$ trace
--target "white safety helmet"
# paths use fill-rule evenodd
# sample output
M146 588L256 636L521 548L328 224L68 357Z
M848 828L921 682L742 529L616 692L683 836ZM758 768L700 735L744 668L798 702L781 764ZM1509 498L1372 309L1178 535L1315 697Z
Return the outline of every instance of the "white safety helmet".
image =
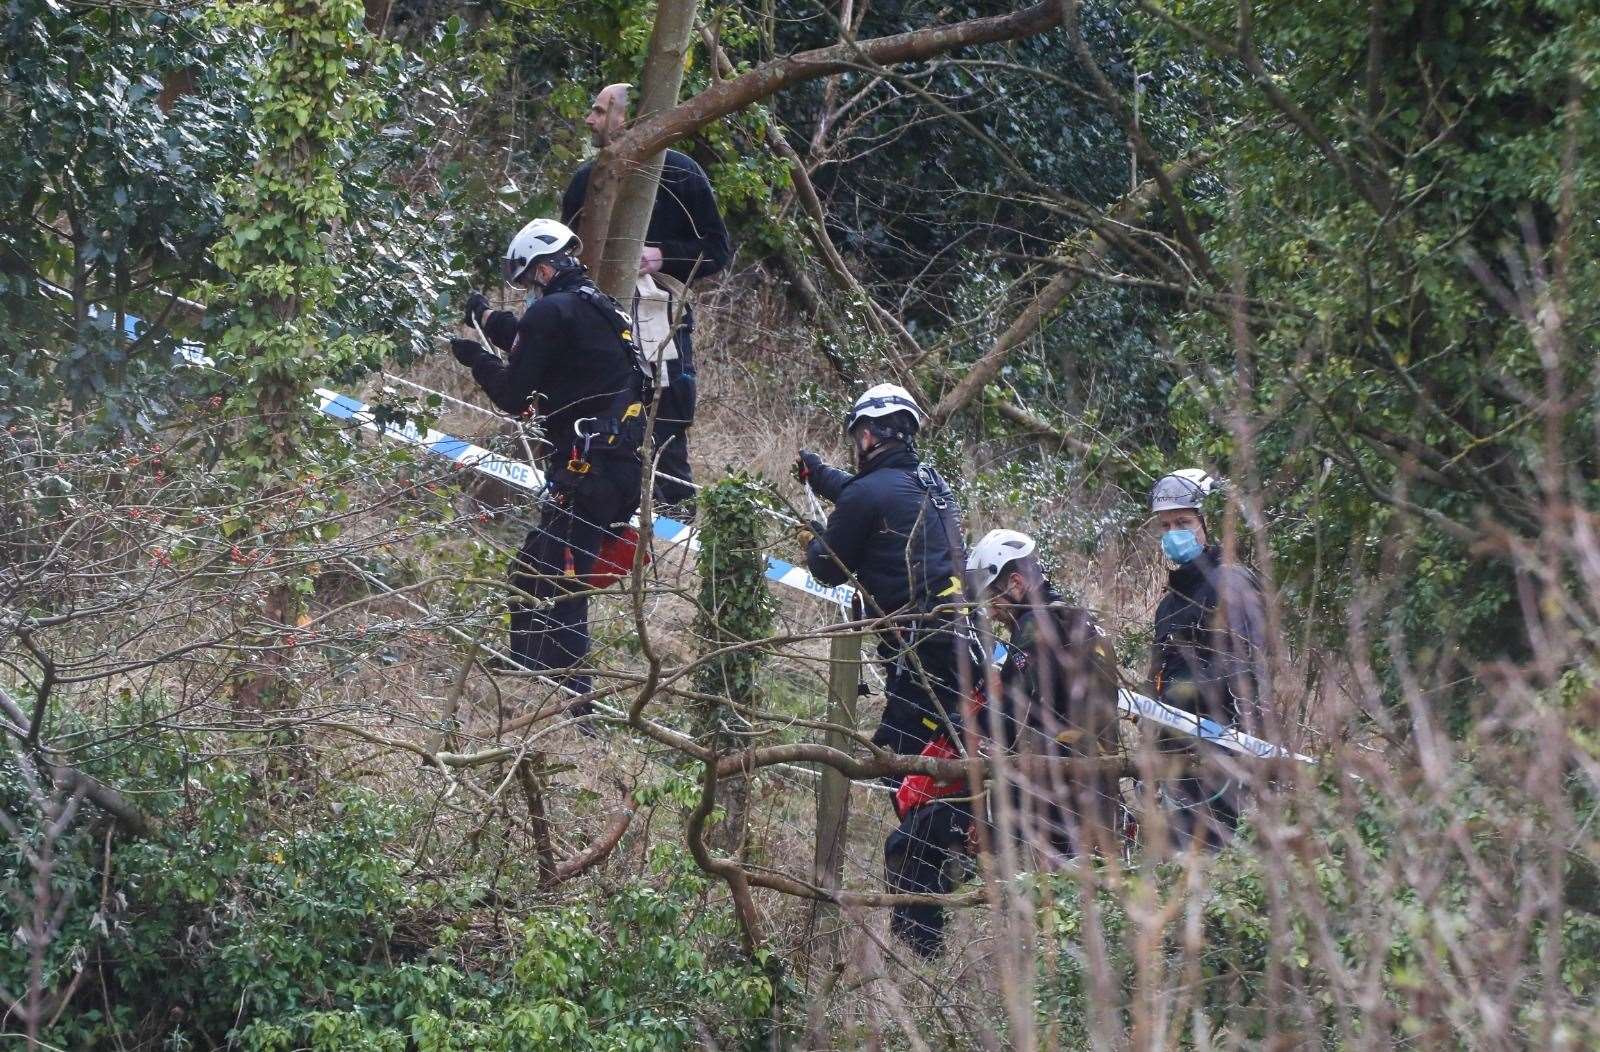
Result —
M880 383L871 387L856 399L847 418L845 429L848 434L861 420L884 417L903 412L910 414L915 423L914 432L925 420L925 416L911 394L901 386L890 383Z
M569 227L555 220L541 218L529 222L512 238L502 262L502 273L506 281L519 286L525 274L535 263L548 256L566 253L576 254L581 251L581 241Z
M980 597L992 586L1005 567L1015 561L1032 555L1036 549L1036 542L1028 534L1008 529L994 529L987 533L969 552L966 565L968 582Z
M1150 508L1152 513L1182 509L1203 510L1207 497L1222 490L1225 482L1198 468L1188 468L1172 472L1158 479L1151 491Z

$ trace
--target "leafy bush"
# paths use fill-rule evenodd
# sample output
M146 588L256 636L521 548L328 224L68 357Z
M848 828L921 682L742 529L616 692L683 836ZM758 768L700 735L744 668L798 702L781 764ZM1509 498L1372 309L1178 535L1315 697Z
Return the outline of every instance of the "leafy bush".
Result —
M627 1049L687 1047L703 1029L726 1045L759 1034L772 1004L771 980L738 952L729 916L704 906L705 883L681 849L658 847L648 877L611 889L601 900L563 903L530 902L525 916L470 956L455 949L475 919L476 874L463 870L448 887L415 883L394 847L410 816L403 805L348 787L311 799L267 798L252 773L222 762L183 769L173 754L131 749L118 763L168 779L155 798L162 830L149 840L118 843L82 820L53 846L49 879L65 920L48 947L43 989L64 991L80 969L89 973L41 1039L62 1048L120 1047L136 1039L172 1048L437 1050L526 1048ZM21 848L43 843L39 809L15 766L0 767L0 803L27 835L0 848L0 922L8 933L28 930L35 872ZM29 945L19 936L0 944L0 989L28 989Z
M1524 979L1490 973L1487 945L1473 946L1474 933L1489 933L1492 919L1544 894L1516 879L1538 851L1500 836L1501 801L1482 782L1470 782L1421 824L1443 826L1440 814L1468 815L1480 832L1469 845L1476 855L1470 866L1437 851L1423 864L1414 859L1418 815L1368 792L1355 815L1337 815L1334 794L1311 793L1309 807L1292 807L1284 825L1303 830L1292 851L1269 852L1248 830L1215 860L1193 872L1181 860L1098 882L1091 912L1074 877L1040 877L1042 953L1039 1023L1066 1048L1093 1045L1095 1010L1107 1013L1116 1032L1162 1017L1181 1047L1256 1045L1271 1035L1300 1047L1338 1047L1356 1036L1382 1044L1428 1038L1469 1047L1492 1043L1494 1017L1475 1002L1491 994L1517 1044L1532 1043L1545 1024L1575 1047L1590 1047L1599 1034L1591 1008L1600 989L1600 917L1575 905L1564 910L1558 937L1563 991L1547 1021L1535 972L1547 941L1543 921L1529 923L1519 943L1505 944L1505 927L1494 934L1493 960L1512 960ZM1103 942L1108 998L1098 997L1090 946ZM1483 879L1503 876L1486 901Z

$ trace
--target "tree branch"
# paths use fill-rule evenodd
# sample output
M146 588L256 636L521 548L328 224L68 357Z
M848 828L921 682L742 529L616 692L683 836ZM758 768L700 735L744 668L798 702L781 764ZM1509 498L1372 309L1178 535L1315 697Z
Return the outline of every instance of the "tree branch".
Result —
M79 793L112 816L125 831L139 837L150 836L155 830L155 824L146 814L130 803L124 795L94 778L71 766L50 762L48 747L30 743L29 751L36 761L41 773L64 793ZM28 723L24 711L4 689L0 687L0 712L12 725L3 729L26 743Z
M612 226L621 180L603 176L605 170L625 171L707 124L798 83L849 70L865 60L884 65L915 61L959 48L1035 36L1056 27L1062 14L1060 0L1046 0L1017 12L814 49L771 61L739 76L716 81L702 92L669 110L640 120L601 151L594 161L581 231L587 262L599 252Z
M1067 299L1083 280L1083 272L1111 248L1103 228L1129 223L1148 209L1159 194L1158 179L1152 178L1124 198L1098 222L1087 244L1072 256L1073 267L1064 270L1048 282L958 383L939 401L930 414L929 426L941 426L968 404L993 380L1012 351L1042 326L1046 318ZM1209 153L1195 153L1173 164L1161 175L1170 185L1180 182L1209 157Z
M861 303L867 321L886 342L899 341L907 357L893 356L897 378L924 405L927 401L908 365L924 358L924 350L898 318L881 306L861 284L843 259L827 230L825 211L805 164L772 117L768 121L767 138L774 152L788 164L796 196L810 220L809 229L826 268L844 290ZM708 49L712 49L716 66L725 77L734 75L734 67L724 51L711 38L708 30L702 29L702 39Z
M553 875L553 883L559 883L581 874L609 856L629 827L638 807L631 792L624 791L624 811L615 818L605 832L579 854L556 865Z

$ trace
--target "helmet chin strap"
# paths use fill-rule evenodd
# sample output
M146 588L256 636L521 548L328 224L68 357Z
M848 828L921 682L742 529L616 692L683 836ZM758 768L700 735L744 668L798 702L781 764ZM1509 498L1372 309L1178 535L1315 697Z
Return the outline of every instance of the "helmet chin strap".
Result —
M542 282L537 279L538 267L547 266L552 270L550 281L554 280L564 274L585 269L583 264L570 254L563 253L547 257L543 257L533 262L525 272L529 279L528 293L524 300L524 309L544 295L550 282Z
M539 282L535 276L539 264L535 263L528 272L528 283L525 287L525 293L523 304L524 311L545 294L545 283Z
M856 462L859 469L864 469L874 460L886 454L891 448L888 442L897 442L915 455L916 450L913 441L913 436L901 431L882 427L870 422L858 426L874 436L878 441L867 450L863 450L856 443Z

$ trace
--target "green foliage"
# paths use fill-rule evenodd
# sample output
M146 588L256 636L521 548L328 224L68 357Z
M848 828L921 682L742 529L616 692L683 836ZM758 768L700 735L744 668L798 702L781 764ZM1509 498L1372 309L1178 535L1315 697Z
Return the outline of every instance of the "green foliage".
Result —
M169 1036L210 1045L232 1032L236 1021L280 1016L330 998L366 972L368 955L391 935L396 915L414 905L384 847L395 834L398 813L365 793L342 793L326 801L317 821L298 829L277 825L252 775L220 763L194 769L177 756L153 750L134 756L141 778L130 778L126 759L117 762L124 786L144 780L162 787L143 801L161 816L162 832L150 840L118 844L103 861L101 835L80 824L58 848L53 883L68 904L62 929L51 945L50 988L62 983L92 955L118 995L101 1011L86 997L52 1029L52 1040L63 1047L88 1048L151 1025L164 1026L169 1006L182 1006ZM10 942L0 949L0 980L7 989L22 989L23 949ZM16 817L29 813L13 767L3 769L5 806ZM28 872L19 855L8 848L1 871L13 891ZM7 931L22 923L17 900L5 899ZM107 869L111 898L101 900L102 863Z
M1075 877L1047 877L1033 889L1039 899L1043 954L1038 1020L1061 1047L1088 1047L1094 1040L1092 1004L1109 1014L1115 1033L1132 1024L1135 991L1158 988L1182 1048L1253 1045L1276 1038L1305 1047L1339 1047L1351 1031L1382 1045L1411 1041L1427 1033L1473 1046L1480 1034L1439 1020L1486 1022L1465 983L1441 984L1439 977L1473 965L1451 956L1457 939L1487 928L1478 881L1486 865L1508 877L1495 893L1541 896L1544 891L1518 887L1510 875L1540 850L1507 846L1486 826L1472 839L1478 873L1464 865L1440 867L1438 854L1417 872L1409 868L1404 853L1416 850L1418 827L1392 803L1366 793L1360 811L1347 824L1330 794L1326 813L1290 816L1305 822L1306 840L1299 849L1268 860L1249 832L1205 867L1200 883L1177 861L1125 877L1122 885L1097 884L1093 915L1085 912L1083 885ZM1557 1027L1578 1048L1600 1038L1591 1009L1600 990L1600 918L1570 907L1562 914L1560 935L1562 1002ZM1538 972L1545 939L1542 924L1535 924L1512 949L1528 980L1502 987L1486 976L1496 1000L1524 1041L1531 1041L1542 1021ZM1090 925L1098 925L1105 942L1114 1002L1100 1000L1084 946ZM1470 782L1450 808L1488 817L1506 804ZM1140 929L1156 904L1187 899L1176 921L1157 934ZM1314 1013L1289 1012L1281 999L1285 989L1295 990L1313 1006ZM1382 990L1383 1004L1351 1010L1366 989ZM1185 931L1184 912L1197 910L1200 927L1193 942ZM1193 999L1179 1009L1170 999L1180 990ZM1271 990L1273 967L1284 985Z
M765 580L764 552L770 521L766 513L772 505L768 486L757 479L738 473L702 490L699 497L699 531L701 544L698 561L701 585L695 631L708 647L714 648L763 638L771 633L777 604ZM696 687L703 692L717 694L747 705L755 702L760 654L755 648L742 648L714 658L696 672Z
M372 121L379 111L378 99L351 77L352 66L371 57L372 46L363 26L364 10L358 0L303 0L238 6L227 11L236 21L258 24L275 43L251 102L262 150L253 172L228 182L223 190L230 203L224 234L213 250L218 267L232 278L232 287L216 289L214 298L230 315L230 323L213 344L220 358L232 364L240 384L234 406L249 415L240 456L246 471L275 474L310 437L315 411L305 405L312 377L345 368L373 350L371 343L348 333L330 338L321 325L321 314L333 300L341 274L328 252L328 235L349 215L334 160L360 125Z
M51 886L64 904L62 926L48 947L45 987L59 991L84 967L106 994L76 996L42 1038L62 1049L114 1048L141 1041L169 1048L448 1050L559 1048L607 1050L695 1048L702 1028L730 1048L754 1041L771 1009L772 982L739 953L731 915L706 905L707 884L681 847L658 845L648 875L564 906L531 902L504 945L472 959L458 943L474 923L476 874L463 871L448 885L416 884L400 851L410 811L373 793L345 788L306 802L270 798L258 776L224 762L199 763L175 749L175 739L106 748L90 769L132 790L161 819L158 836L138 842L110 841L88 822L79 822L55 846ZM28 924L32 874L15 842L0 849L0 921L10 933ZM37 811L14 766L0 761L0 805L36 842L41 835ZM0 988L26 989L28 953L20 939L0 941Z
M455 317L469 269L465 231L508 210L503 187L489 166L474 162L471 117L488 105L490 88L505 71L490 42L469 41L457 18L457 27L377 52L374 62L361 70L365 89L382 104L371 123L355 127L349 148L336 158L345 214L329 242L340 273L324 324L327 337L362 333L361 353L348 364L329 359L320 363L327 376L343 381L394 361L407 365L433 350L445 319ZM461 149L466 140L467 161L439 161ZM494 246L497 259L504 243Z
M0 358L0 423L12 423L30 407L41 409L65 401L93 440L139 428L141 418L161 417L176 408L171 382L174 306L161 292L183 293L206 271L206 248L219 231L225 205L217 188L224 174L247 164L254 147L250 126L239 120L260 42L185 9L65 5L44 0L10 3L0 34L0 321L6 333ZM137 336L123 331L129 314L153 321Z
M1556 372L1572 401L1552 446L1530 397L1547 382L1533 338L1471 264L1508 283L1530 257L1551 274L1562 208L1592 217L1600 186L1588 158L1600 143L1593 98L1600 29L1580 4L1458 2L1387 7L1381 37L1373 38L1364 7L1290 3L1262 10L1252 32L1278 84L1358 174L1347 177L1245 77L1215 81L1213 105L1255 126L1217 173L1227 192L1199 185L1191 197L1218 272L1242 275L1255 302L1249 347L1238 346L1232 313L1191 310L1172 327L1179 368L1190 375L1172 394L1183 459L1230 465L1237 453L1226 421L1240 399L1261 422L1255 449L1262 478L1287 480L1268 495L1277 565L1293 607L1318 612L1345 606L1353 577L1380 574L1395 585L1388 626L1415 640L1453 640L1479 656L1519 651L1523 627L1506 566L1478 560L1471 541L1395 504L1395 493L1478 534L1502 528L1525 537L1542 528L1540 464L1555 455L1587 501L1600 500L1600 463L1595 456L1592 352L1584 349L1600 311L1595 240L1574 230L1566 252L1565 331L1568 358ZM1224 38L1234 38L1234 4L1184 4L1183 17ZM1190 43L1152 27L1166 54L1189 54ZM1318 624L1337 642L1343 618L1322 618ZM1401 560L1384 554L1401 535L1411 548ZM1569 147L1580 161L1564 172Z
M764 975L730 957L722 961L703 947L729 937L724 913L690 918L686 908L705 894L705 884L685 855L665 846L657 851L651 882L628 885L599 903L539 909L520 925L506 967L492 979L441 963L413 963L376 971L347 988L337 1009L307 1011L286 1022L256 1023L248 1035L261 1049L322 1048L412 1049L454 1052L552 1047L577 1050L639 1050L695 1047L697 1021L711 1032L736 1041L770 1010L771 987Z
M79 443L98 442L183 420L194 399L217 393L249 411L259 403L259 384L240 389L234 372L244 335L212 340L206 350L225 372L173 371L172 355L182 336L217 335L245 323L228 297L258 296L250 324L281 365L298 353L304 375L344 378L376 367L386 354L409 360L429 350L463 273L461 219L499 201L486 167L447 160L499 70L461 28L414 34L405 49L367 47L358 22L334 26L336 40L306 47L300 37L268 37L253 7L207 12L156 7L88 7L19 0L5 22L0 112L0 320L10 337L0 358L0 424L33 412L69 411L80 425ZM324 103L334 124L310 129L306 145L334 136L284 168L286 134ZM220 261L243 270L248 289L221 281L212 247L224 233ZM267 81L297 76L282 65L297 48L309 72L288 91ZM273 302L298 325L269 339L281 320L259 308ZM171 295L207 302L205 320ZM361 14L348 4L332 17Z

